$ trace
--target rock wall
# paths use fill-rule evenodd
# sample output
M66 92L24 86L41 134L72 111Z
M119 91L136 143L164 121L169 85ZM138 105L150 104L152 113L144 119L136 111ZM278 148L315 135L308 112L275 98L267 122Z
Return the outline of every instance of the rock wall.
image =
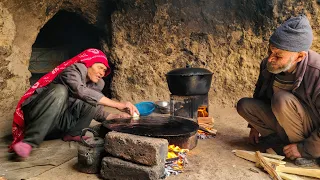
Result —
M31 75L28 68L32 47L41 28L60 10L66 10L81 15L90 24L105 32L106 36L102 41L102 48L107 54L113 66L113 75L111 87L113 97L119 100L129 100L135 102L146 100L169 100L169 95L165 75L171 69L183 67L188 63L195 67L205 67L213 72L213 80L210 92L210 103L219 106L233 106L238 99L244 96L251 96L258 73L259 63L266 54L269 37L275 27L289 17L304 12L311 21L315 37L312 49L320 52L319 33L319 6L315 0L182 0L89 0L0 0L0 80L0 137L10 133L13 112L18 101L23 94L29 87L29 79Z
M2 103L0 105L0 128L3 134L8 134L9 130L8 126L8 122L6 119L10 120L9 115L11 110L13 106L12 101L14 101L14 97L9 97L14 94L13 83L7 82L9 78L10 80L14 75L12 71L11 73L8 66L9 62L6 60L12 52L12 47L13 41L15 37L15 31L16 27L14 23L13 18L6 8L4 8L2 3L0 3L0 90L1 88L0 98Z
M220 106L233 106L238 99L244 96L251 96L258 73L258 69L260 62L266 55L269 36L279 24L292 15L296 15L303 12L307 14L315 31L315 40L312 47L319 51L319 29L318 6L315 1L269 0L212 0L208 1L204 0L146 1L127 1L120 3L119 11L112 13L113 41L112 55L117 68L113 82L113 92L116 98L134 100L155 99L169 99L169 94L166 83L165 73L174 68L184 67L187 63L195 67L204 67L214 72L210 95L211 103Z

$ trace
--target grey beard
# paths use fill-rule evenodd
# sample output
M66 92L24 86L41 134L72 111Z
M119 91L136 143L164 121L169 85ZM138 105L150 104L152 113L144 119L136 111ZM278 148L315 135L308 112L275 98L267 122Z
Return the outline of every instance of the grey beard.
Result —
M289 60L288 64L283 67L279 69L272 69L272 65L271 67L270 63L267 63L267 70L271 73L275 74L279 74L279 73L288 71L293 65L293 59L294 58L290 57L290 62Z

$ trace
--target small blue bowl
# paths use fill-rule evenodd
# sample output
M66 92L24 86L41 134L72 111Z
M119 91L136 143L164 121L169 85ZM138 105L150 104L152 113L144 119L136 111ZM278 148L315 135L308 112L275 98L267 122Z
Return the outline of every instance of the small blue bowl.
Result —
M146 116L150 114L154 111L155 107L155 104L152 102L142 102L135 104L135 105L138 110L140 114L140 116Z

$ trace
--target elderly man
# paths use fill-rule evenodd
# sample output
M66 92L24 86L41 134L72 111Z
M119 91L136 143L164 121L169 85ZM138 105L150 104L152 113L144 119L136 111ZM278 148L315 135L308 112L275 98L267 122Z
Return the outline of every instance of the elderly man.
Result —
M288 158L294 160L297 165L304 166L314 164L316 158L320 158L320 59L320 55L310 49L313 37L311 27L306 16L302 15L289 19L279 26L271 36L269 42L269 48L268 57L261 62L260 69L260 73L254 93L253 98L242 98L237 105L237 111L248 122L251 129L249 136L249 141L256 145L259 141L267 142L275 147L280 144L284 146L282 150L284 155Z

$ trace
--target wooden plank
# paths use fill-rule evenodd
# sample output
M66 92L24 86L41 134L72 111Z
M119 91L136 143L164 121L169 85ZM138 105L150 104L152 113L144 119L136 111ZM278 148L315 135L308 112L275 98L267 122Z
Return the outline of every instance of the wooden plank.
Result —
M205 128L209 128L207 129L213 128L213 125L210 125L202 123L198 123L200 127L201 126Z
M253 162L257 162L257 158L256 158L255 154L249 153L247 151L239 150L235 150L231 151L234 152L236 156L240 157ZM269 163L271 163L277 165L283 165L287 163L285 161L281 161L276 159L273 159L265 157L265 160Z
M282 179L279 175L270 165L265 159L259 151L257 151L256 154L257 162L260 163L258 164L262 166L265 171L267 171L272 178L272 179L277 180L282 180Z
M300 168L288 167L278 166L276 169L276 171L281 172L292 174L301 175L311 177L320 178L320 169L310 169Z
M268 148L267 150L266 148L266 153L271 154L277 155L277 154L272 148Z
M282 156L274 154L265 153L261 153L262 155L262 156L275 159L280 160L286 159L285 158L285 156ZM243 151L247 152L253 154L254 154L256 153L252 151L240 150Z
M292 175L281 172L277 172L282 179L287 180L303 180L303 179L295 175Z
M204 124L213 125L214 124L214 120L213 117L198 117L198 121L199 125L200 123Z
M201 130L208 133L212 135L216 135L217 131L218 130L212 129L207 129L201 126L199 126L199 130Z

